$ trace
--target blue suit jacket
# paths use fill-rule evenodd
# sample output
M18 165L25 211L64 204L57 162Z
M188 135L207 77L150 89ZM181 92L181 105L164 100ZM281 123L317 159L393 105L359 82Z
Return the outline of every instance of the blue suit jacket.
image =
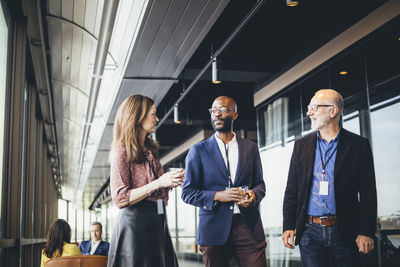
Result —
M191 147L186 158L186 163L185 178L181 196L184 202L199 207L199 221L198 230L196 238L196 244L205 245L223 245L227 242L232 224L234 202L226 203L214 202L214 198L215 192L224 190L228 185L228 172L216 140L214 136L211 137ZM258 209L258 206L265 194L265 185L263 180L261 163L258 149L256 144L249 140L237 137L239 156L235 181L233 187L248 185L254 192L256 197L256 205L246 208L239 207L243 218L249 230L257 240L264 240L265 237Z
M109 242L104 241L100 241L100 243L96 249L93 255L99 255L108 256L109 246ZM79 245L79 247L83 255L89 255L91 247L91 240L86 240L88 241L82 241Z

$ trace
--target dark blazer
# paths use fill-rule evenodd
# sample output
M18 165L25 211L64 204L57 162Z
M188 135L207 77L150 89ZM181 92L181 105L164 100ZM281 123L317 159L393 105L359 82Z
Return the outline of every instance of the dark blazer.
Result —
M100 241L100 243L96 249L93 255L99 255L108 256L109 248L109 242L104 241ZM82 241L79 245L80 250L81 250L83 255L89 255L91 247L91 240L86 240L88 241Z
M334 182L337 224L340 237L346 247L351 248L355 248L356 244L355 242L356 236L360 234L368 236L372 238L375 234L377 210L377 202L375 178L373 158L370 145L369 140L341 128L338 139L338 145L334 171ZM304 229L307 206L312 183L317 133L313 132L295 142L294 148L291 160L283 206L283 231L290 230L296 230L296 246L300 242Z
M228 172L214 135L211 137L191 147L186 158L186 166L184 183L181 196L184 202L199 207L199 216L198 231L196 237L196 244L205 245L224 245L228 239L232 223L234 202L221 203L213 201L215 192L225 190L228 185ZM256 197L256 205L246 208L239 207L243 218L248 228L257 240L264 240L265 238L260 216L259 212L257 207L265 194L265 185L263 180L261 163L258 149L256 144L249 140L237 137L238 148L239 156L236 177L233 187L248 185L254 192Z

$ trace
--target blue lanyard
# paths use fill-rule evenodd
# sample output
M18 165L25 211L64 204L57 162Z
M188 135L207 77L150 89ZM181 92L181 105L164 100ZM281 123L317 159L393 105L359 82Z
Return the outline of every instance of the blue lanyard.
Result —
M324 181L325 178L326 166L331 158L332 158L333 154L335 153L337 149L337 144L335 148L328 158L324 164L322 153L322 149L320 143L318 142L320 154L320 156L322 167L323 168L322 171L322 177Z

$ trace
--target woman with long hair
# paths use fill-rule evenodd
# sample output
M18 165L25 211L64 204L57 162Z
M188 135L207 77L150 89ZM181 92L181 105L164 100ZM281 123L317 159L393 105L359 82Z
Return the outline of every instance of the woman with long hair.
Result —
M70 244L71 234L71 229L69 225L65 220L61 219L56 219L51 225L48 231L46 239L48 239L44 249L42 251L41 263L41 267L44 267L46 262L53 258L66 256L70 256L81 255L81 252L77 245L73 244Z
M158 144L148 135L155 132L158 119L156 115L156 108L152 99L142 95L132 95L125 100L118 109L113 130L113 139L110 156L111 166L110 183L112 200L120 210L113 232L108 259L108 267L152 267L174 267L178 265L168 228L165 213L165 207L168 203L168 194L170 190L182 184L184 173L183 169L164 173L158 157Z

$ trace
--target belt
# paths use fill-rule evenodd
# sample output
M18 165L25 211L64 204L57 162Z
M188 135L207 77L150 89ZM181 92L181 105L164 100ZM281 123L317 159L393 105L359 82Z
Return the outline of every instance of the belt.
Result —
M332 226L336 225L336 216L320 216L318 217L307 215L307 219L309 223L314 223L319 224L322 226Z

